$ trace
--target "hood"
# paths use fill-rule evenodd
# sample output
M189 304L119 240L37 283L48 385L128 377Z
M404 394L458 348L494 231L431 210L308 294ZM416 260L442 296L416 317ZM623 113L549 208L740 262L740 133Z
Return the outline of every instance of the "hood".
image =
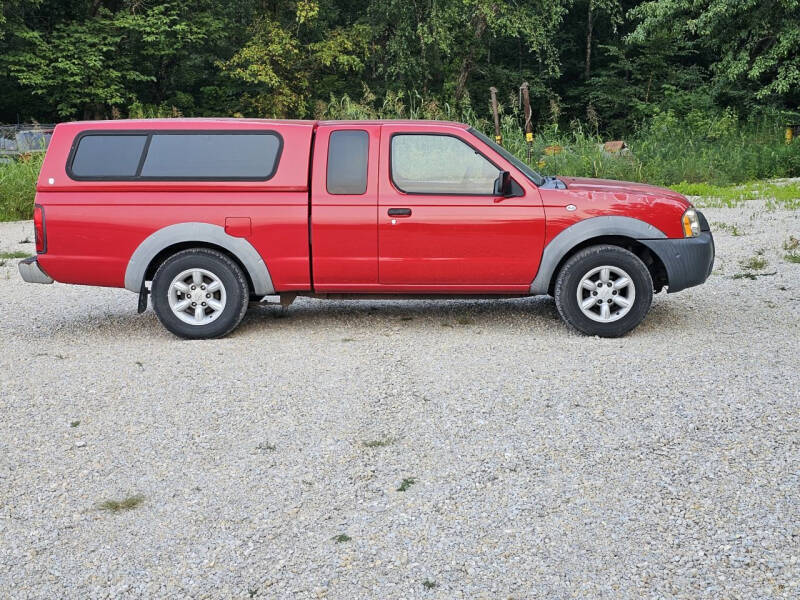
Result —
M567 186L569 190L577 192L598 192L614 194L623 194L630 197L653 196L679 202L688 208L691 203L684 196L670 189L647 184L613 180L575 177L559 177Z

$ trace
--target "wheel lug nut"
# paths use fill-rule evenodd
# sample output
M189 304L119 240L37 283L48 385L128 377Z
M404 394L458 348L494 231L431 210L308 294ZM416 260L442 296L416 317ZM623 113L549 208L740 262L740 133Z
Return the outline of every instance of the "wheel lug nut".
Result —
M593 291L592 293L595 297L596 295L597 297L598 293L597 291Z
M205 285L201 285L201 290L205 290L206 288L206 286Z
M597 302L598 305L602 304L602 299L598 299Z
M609 298L607 301L608 304L611 304L612 302L611 298L610 300Z
M202 306L206 306L206 302L202 302L201 306L202 304Z
M205 294L206 298L210 298L210 294L208 293Z
M192 290L195 290L196 288L195 284L194 286L193 284L191 287Z
M613 292L612 290L612 295L617 295L617 291L615 289Z
M186 296L187 298L191 298L191 294L187 293Z
M197 304L196 302L192 302L192 306L196 306Z

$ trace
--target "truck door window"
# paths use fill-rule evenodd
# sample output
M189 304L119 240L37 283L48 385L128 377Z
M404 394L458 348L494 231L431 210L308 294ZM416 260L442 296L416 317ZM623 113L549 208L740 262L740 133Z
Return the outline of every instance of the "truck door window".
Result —
M329 138L326 187L329 194L342 195L361 195L366 192L369 137L367 132L362 130L338 130L332 132Z
M391 141L391 176L396 187L405 193L444 195L493 195L494 184L500 170L472 147L456 137L448 135L404 134L395 134Z

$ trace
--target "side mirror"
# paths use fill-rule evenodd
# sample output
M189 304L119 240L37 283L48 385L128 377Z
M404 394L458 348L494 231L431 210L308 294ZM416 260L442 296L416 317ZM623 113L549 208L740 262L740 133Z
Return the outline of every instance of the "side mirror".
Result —
M494 190L493 192L495 196L510 197L512 194L512 179L509 171L500 171L498 176L494 183Z

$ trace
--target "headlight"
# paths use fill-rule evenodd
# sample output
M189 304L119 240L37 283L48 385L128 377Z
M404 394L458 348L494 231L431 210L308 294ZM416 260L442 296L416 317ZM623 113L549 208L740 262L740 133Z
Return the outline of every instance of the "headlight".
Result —
M699 236L701 231L700 226L700 222L696 211L692 208L690 208L682 215L682 224L685 237L694 237Z

